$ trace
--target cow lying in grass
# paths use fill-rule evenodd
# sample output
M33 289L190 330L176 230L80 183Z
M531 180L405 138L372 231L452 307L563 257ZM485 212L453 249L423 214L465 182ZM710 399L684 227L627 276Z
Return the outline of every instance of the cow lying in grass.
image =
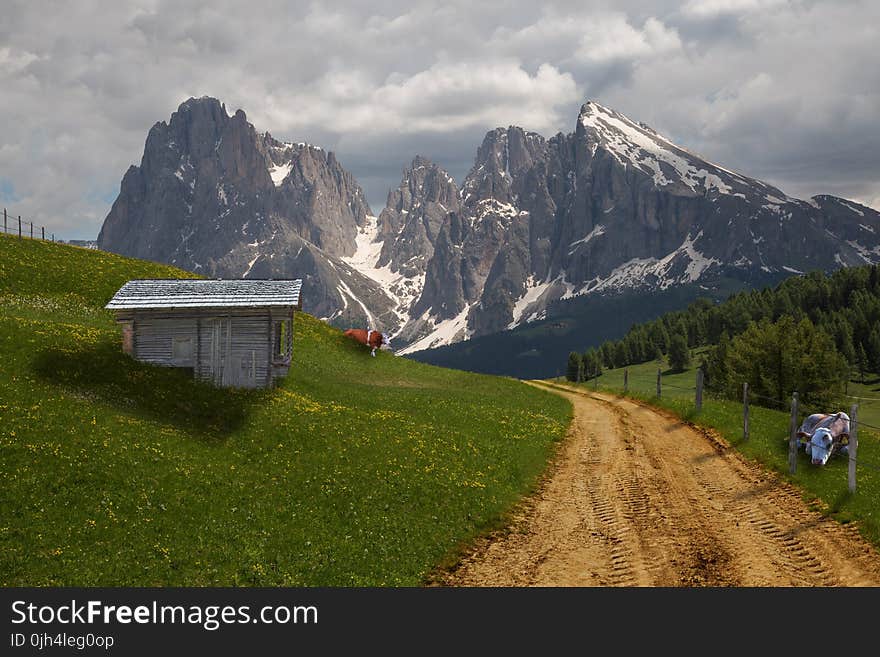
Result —
M813 465L825 465L833 453L847 454L848 450L846 446L849 437L850 425L850 417L845 413L839 412L833 415L823 414L812 414L805 419L797 433L799 439L808 439L805 443L805 451L810 458Z
M364 329L348 329L343 334L371 348L371 354L374 358L377 350L383 346L390 346L390 341L381 333L377 331Z

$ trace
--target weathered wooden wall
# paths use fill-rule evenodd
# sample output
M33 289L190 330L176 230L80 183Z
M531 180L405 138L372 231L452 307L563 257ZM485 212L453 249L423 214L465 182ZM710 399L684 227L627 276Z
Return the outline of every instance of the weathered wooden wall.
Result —
M194 343L196 335L196 319L191 317L167 318L138 313L134 319L134 356L138 359L143 361L161 365L185 367L193 367L193 359L175 359L173 352L174 339L187 339Z
M133 356L139 360L165 366L192 367L196 377L219 385L252 388L272 386L275 380L287 374L290 364L279 363L273 352L273 343L277 330L275 321L292 320L292 311L279 308L235 308L228 311L222 309L131 311L117 313L117 320L124 322L132 321L133 345Z

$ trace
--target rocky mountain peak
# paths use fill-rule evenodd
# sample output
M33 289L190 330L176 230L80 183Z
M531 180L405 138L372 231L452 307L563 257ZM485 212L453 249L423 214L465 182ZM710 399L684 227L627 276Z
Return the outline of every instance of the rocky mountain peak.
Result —
M101 249L167 263L210 276L264 278L302 277L304 306L318 316L354 319L359 323L382 324L383 331L395 328L399 320L391 310L392 301L378 284L355 271L341 259L355 253L358 232L372 213L358 184L331 153L310 144L278 141L268 132L258 133L241 109L229 116L224 105L214 97L191 98L180 105L167 122L159 122L149 132L140 167L131 167L123 178L119 195L106 219L98 239Z
M358 183L330 151L306 143L277 140L268 132L257 132L241 110L229 117L223 104L212 98L190 99L150 130L140 165L129 168L99 237L100 248L177 265L212 277L303 277L306 310L337 322L365 324L391 334L397 346L416 351L515 327L561 313L571 298L622 293L650 295L673 287L692 286L706 291L733 280L749 286L774 276L880 261L880 212L838 197L819 195L805 201L789 197L781 190L708 161L649 127L595 101L584 103L572 133L546 138L513 125L488 131L461 188L442 167L419 155L405 168L379 217L373 216Z
M545 141L543 137L535 133L530 133L517 126L510 126L506 128L497 128L487 133L477 152L474 166L466 177L462 190L463 203L472 209L480 200L491 198L508 205L515 201L517 184L523 173L528 171L535 163L544 157Z
M575 139L585 146L594 158L599 150L601 155L610 156L619 164L648 174L656 188L667 188L676 194L693 195L716 195L747 196L756 201L763 198L764 202L779 203L793 200L780 190L763 182L747 177L711 162L675 143L644 123L635 121L623 114L590 100L582 106L576 126Z
M451 212L458 212L460 203L458 189L454 179L443 169L427 158L419 155L415 157L403 173L400 185L389 192L387 204L378 219L378 239L384 241L378 262L379 267L390 266L392 272L402 272L408 277L424 274L428 262L434 254L434 245L446 216Z
M710 286L725 277L747 281L775 275L880 261L880 214L853 203L822 195L803 202L768 184L724 168L680 146L651 127L594 101L583 104L573 133L546 139L512 126L487 132L462 188L462 217L450 217L441 231L422 294L414 308L420 328L407 350L415 351L493 332L545 317L554 304L580 296L652 291L697 284Z

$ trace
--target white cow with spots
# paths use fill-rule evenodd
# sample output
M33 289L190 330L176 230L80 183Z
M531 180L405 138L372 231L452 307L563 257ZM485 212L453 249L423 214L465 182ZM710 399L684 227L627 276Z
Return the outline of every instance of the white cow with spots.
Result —
M850 429L850 418L845 412L839 412L832 415L819 413L808 416L803 422L797 433L799 438L806 439L805 446L805 452L811 459L813 465L825 465L833 453L847 454L848 450L847 445Z

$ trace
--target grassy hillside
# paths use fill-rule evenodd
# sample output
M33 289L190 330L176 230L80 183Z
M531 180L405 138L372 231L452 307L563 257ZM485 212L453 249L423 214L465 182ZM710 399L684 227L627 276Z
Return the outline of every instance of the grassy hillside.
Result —
M750 438L747 443L742 440L742 403L704 396L702 413L696 414L694 400L695 373L693 369L674 374L668 373L665 361L659 364L662 371L662 398L656 398L656 377L658 362L629 366L629 395L667 409L692 422L715 430L745 455L788 477L788 441L789 413L750 405ZM798 471L791 479L804 489L806 497L820 499L824 504L824 510L843 522L857 520L865 536L880 547L880 460L880 437L875 430L862 427L859 431L859 446L857 474L858 487L855 495L850 495L847 488L847 459L834 458L824 467L812 467L803 451L799 452ZM880 380L864 385L850 383L849 394L872 398L860 401L860 417L863 422L880 427ZM598 380L580 384L583 388L623 394L623 368L606 371ZM854 400L850 400L833 409L808 409L812 412L819 410L847 410ZM699 361L699 350L692 361ZM564 385L573 385L560 379Z
M565 400L514 381L440 369L382 353L376 358L321 322L303 314L296 315L293 368L280 387L270 391L229 391L193 381L180 371L141 364L121 354L119 332L103 305L120 285L131 278L185 276L172 268L97 252L3 236L0 245L0 585L413 585L464 541L497 522L542 471L554 441L563 436L571 411Z
M609 391L623 391L624 369L629 369L629 389L640 396L654 396L656 391L656 377L658 366L662 372L662 396L667 398L693 400L696 375L695 365L701 361L702 356L709 348L703 347L691 351L692 356L691 361L694 366L682 372L671 372L665 358L659 362L655 361L619 368L604 370L598 381L591 381L585 385L589 388L597 387ZM848 412L851 404L858 403L861 420L869 425L880 426L880 375L867 375L864 384L857 381L849 381L847 390L849 397L842 397L837 405Z

